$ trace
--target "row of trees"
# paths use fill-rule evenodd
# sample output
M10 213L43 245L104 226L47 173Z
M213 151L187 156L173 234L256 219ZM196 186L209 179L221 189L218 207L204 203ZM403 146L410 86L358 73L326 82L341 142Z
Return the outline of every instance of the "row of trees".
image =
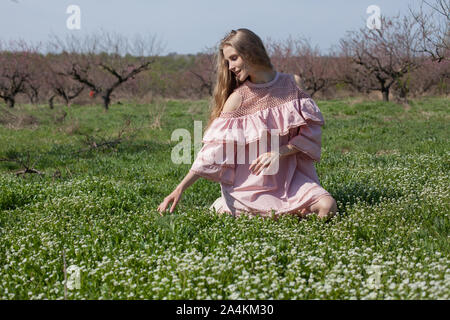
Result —
M200 98L212 95L216 47L209 48L196 55L180 56L176 55L160 56L161 48L155 37L129 39L117 34L103 32L97 35L81 38L69 36L64 39L53 36L47 45L47 54L40 53L43 45L33 46L22 41L0 42L0 98L10 107L14 107L16 100L26 98L32 103L41 103L45 100L52 109L56 99L69 106L76 99L81 102L87 99L100 100L107 111L113 99L129 99L144 98L150 95L180 98ZM404 101L411 95L421 95L437 88L447 93L450 71L449 52L449 0L437 0L429 14L425 14L422 5L417 13L411 10L410 16L381 17L381 29L362 28L357 31L350 31L328 55L323 55L317 47L313 47L308 40L290 38L284 41L265 40L265 44L275 68L280 71L299 75L303 81L303 88L312 96L321 93L333 94L338 88L347 88L348 92L368 93L372 91L379 91L386 102L393 91L395 98Z
M398 100L405 101L410 94L421 95L436 87L447 93L449 88L450 64L449 60L450 46L450 0L437 0L433 5L423 1L418 12L410 9L410 15L389 17L381 17L381 29L371 29L364 27L356 31L349 31L334 49L331 55L326 56L322 55L317 47L313 48L307 40L301 39L288 39L288 41L270 44L271 54L276 65L282 70L297 74L303 79L303 87L312 95L335 86L347 85L357 92L366 93L373 91L379 91L385 101L389 101L389 96L392 89ZM424 5L432 10L425 14Z

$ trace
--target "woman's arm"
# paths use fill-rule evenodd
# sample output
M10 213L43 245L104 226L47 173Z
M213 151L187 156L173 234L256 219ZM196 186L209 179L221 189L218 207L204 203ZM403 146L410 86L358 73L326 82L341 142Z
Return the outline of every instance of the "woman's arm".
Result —
M171 214L174 210L181 197L183 192L199 178L201 177L190 170L189 172L172 193L167 196L162 203L158 206L157 210L159 211L160 215L162 215L162 212L165 211L169 204L169 203L173 201L173 203L170 209Z
M185 177L180 183L177 187L177 189L180 189L182 193L183 192L191 185L197 181L201 176L196 174L192 171L190 170L188 174Z
M284 157L300 152L300 150L299 150L293 146L289 144L287 144L282 146L281 146L279 150L280 156L280 157Z

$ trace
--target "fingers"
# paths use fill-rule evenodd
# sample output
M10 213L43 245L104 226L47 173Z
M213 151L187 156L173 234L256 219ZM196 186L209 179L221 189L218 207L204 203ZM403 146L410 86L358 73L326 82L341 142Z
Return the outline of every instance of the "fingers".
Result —
M252 173L256 175L262 170L261 167L265 166L265 162L264 155L262 155L253 161L249 168Z
M158 210L160 215L163 216L163 212L166 211L167 208L169 203L170 203L171 199L166 198L158 207L157 210Z
M271 161L270 159L262 159L264 160L260 160L258 164L254 167L254 174L257 175L263 171L264 169L270 165Z
M264 158L264 154L263 154L259 156L254 160L253 161L249 168L251 170L256 170L258 165L260 165L261 160Z
M181 197L177 194L171 194L165 198L163 202L159 205L157 209L162 217L163 214L161 213L168 210L167 209L171 201L172 202L173 201L172 205L170 208L169 212L172 214Z
M254 168L258 163L258 159L255 159L252 163L249 168L250 170L251 172L253 167Z
M256 159L254 162L253 161L249 168L250 172L253 172L253 170L257 164L258 163Z
M259 168L255 173L255 175L259 175L266 166L265 164L262 164Z
M165 203L165 201L159 205L157 209L158 213L159 211L160 216L163 216L162 212L165 211L167 205Z
M253 174L257 175L263 170L265 165L262 163L258 163L255 167L253 171Z
M173 212L178 202L179 201L174 201L171 207L170 212L171 214Z
M272 152L268 152L261 155L255 160L252 163L249 167L249 169L253 174L257 175L262 172L265 168L270 167L270 166L274 160L275 158L276 160L277 153Z

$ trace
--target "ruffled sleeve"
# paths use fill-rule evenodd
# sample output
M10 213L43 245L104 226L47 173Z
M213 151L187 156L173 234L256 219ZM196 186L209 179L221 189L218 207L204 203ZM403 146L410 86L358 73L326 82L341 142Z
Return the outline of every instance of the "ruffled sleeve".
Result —
M195 160L190 170L196 174L213 181L228 184L233 184L235 176L235 167L236 149L233 143L224 143L215 141L213 142L204 142L204 143Z
M318 107L312 98L305 98L301 100L302 108L301 107L302 112L305 116L305 120L306 124L301 125L298 129L297 134L290 138L289 144L293 146L311 159L317 162L320 162L321 154L321 145L322 127L324 124L324 119ZM315 118L321 121L316 121L309 115L315 115Z
M322 130L320 125L314 124L310 124L306 126L301 126L298 130L298 134L289 140L289 144L293 146L311 159L317 162L320 162L321 154L321 138Z

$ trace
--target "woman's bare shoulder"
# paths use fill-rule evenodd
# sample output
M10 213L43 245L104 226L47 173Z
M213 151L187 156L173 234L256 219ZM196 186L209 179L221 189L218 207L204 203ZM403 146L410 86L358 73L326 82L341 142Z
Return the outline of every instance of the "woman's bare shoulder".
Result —
M292 75L294 76L294 79L297 85L301 88L302 86L302 82L300 76L299 76L296 74Z
M299 97L302 98L311 98L311 96L303 89L304 85L303 81L299 75L293 74L294 79L299 91Z
M238 108L241 104L242 100L242 96L237 91L233 91L227 99L225 103L222 111L225 112L231 112Z

